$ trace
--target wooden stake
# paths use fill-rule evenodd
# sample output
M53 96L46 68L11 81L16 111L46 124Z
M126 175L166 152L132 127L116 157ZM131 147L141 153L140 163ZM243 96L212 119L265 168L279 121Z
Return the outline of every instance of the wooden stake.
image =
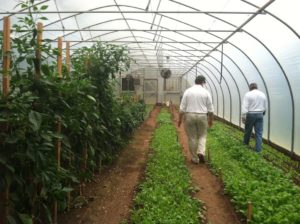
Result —
M219 168L219 173L221 181L223 182L223 175L222 170L223 169Z
M61 78L62 78L62 37L58 37L58 54L57 61L58 77Z
M83 160L82 169L85 170L87 169L87 165L88 155L87 144L85 144L85 146L83 150Z
M58 37L58 54L57 61L58 77L61 78L62 78L62 37ZM59 139L57 139L56 146L56 154L57 164L57 168L59 171L61 164L61 140ZM53 206L52 223L55 224L57 223L57 201L55 201ZM58 119L56 123L56 130L58 135L61 134L61 119Z
M57 165L57 169L59 169L61 165L61 140L59 139L57 139L56 146L56 151ZM61 121L59 118L57 121L56 131L59 136L61 133Z
M9 94L10 86L9 81L10 83L10 74L9 76L10 68L10 53L11 49L10 44L10 26L11 28L10 22L10 18L8 17L4 17L3 20L4 21L3 28L3 79L2 83L3 89L3 96L5 97Z
M10 70L10 49L11 51L10 44L10 26L11 28L10 22L10 18L8 17L4 17L3 20L4 20L3 29L3 81L2 79L3 96L6 97L9 93L10 83L9 85L10 78L9 74ZM6 183L5 191L4 192L0 192L0 224L2 224L6 223L9 212L9 192L10 188L9 183Z
M61 140L58 138L56 142L56 152L57 168L59 170L61 166ZM53 208L52 220L52 224L57 224L57 201L54 201ZM56 132L59 136L61 133L61 121L59 118L56 122Z
M53 211L52 224L57 224L57 212L58 208L57 201L55 201L53 205Z
M69 76L70 74L71 67L70 58L70 42L66 42L66 65L68 73Z
M6 188L4 192L0 192L0 200L0 224L4 224L7 223L7 219L9 212L9 185L10 184L6 183L7 184Z
M41 75L41 52L42 40L43 24L39 22L37 25L37 42L36 57L35 74L35 78L38 79L40 79Z
M252 220L253 210L253 205L251 201L248 201L247 208L247 223L248 223Z
M70 56L70 42L68 42L70 41L66 42L66 61L67 73L68 71L67 75L70 76L71 67ZM71 208L71 192L68 192L67 195L67 210L69 211ZM70 184L69 187L71 187Z
M207 152L207 157L209 164L211 161L210 149L208 147Z

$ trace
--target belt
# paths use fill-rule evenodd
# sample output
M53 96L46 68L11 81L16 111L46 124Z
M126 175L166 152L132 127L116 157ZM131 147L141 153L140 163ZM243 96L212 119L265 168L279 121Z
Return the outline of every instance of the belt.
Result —
M263 113L265 111L250 111L247 113Z
M204 113L192 112L187 112L185 113L192 114L206 114L208 113Z

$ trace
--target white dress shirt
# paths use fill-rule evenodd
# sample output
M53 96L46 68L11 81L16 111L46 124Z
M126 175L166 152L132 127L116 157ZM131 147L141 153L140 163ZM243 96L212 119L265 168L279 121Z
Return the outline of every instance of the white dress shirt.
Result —
M267 109L267 99L264 93L256 89L253 90L248 92L247 92L244 97L242 105L242 112L243 116L246 116L247 113L256 112L265 112Z
M204 113L213 112L214 110L211 96L208 90L201 86L196 84L185 91L180 105L180 112L189 113Z

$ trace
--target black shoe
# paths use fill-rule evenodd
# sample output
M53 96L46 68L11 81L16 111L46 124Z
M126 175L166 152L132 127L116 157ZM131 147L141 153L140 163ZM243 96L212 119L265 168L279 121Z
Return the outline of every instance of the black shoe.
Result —
M204 155L200 154L198 154L199 162L200 163L205 163L205 160Z

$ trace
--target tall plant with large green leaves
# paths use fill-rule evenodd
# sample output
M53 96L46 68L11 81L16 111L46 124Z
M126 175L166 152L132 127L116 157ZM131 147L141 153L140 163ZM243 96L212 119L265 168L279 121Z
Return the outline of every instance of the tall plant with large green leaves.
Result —
M12 65L12 70L14 71L14 75L19 77L20 75L24 75L28 77L33 77L35 70L39 69L40 63L39 59L36 57L36 53L37 49L40 49L42 53L41 58L44 59L52 56L53 55L57 55L57 50L52 50L47 40L43 40L43 43L39 47L36 39L39 31L37 29L37 22L41 22L47 20L47 18L39 15L49 7L47 5L37 6L34 0L24 0L15 6L23 9L27 9L28 13L23 16L19 16L17 23L13 24L13 28L15 31L15 36L12 40L12 48L18 53L12 55L14 58L14 62ZM25 70L27 72L21 72ZM14 51L11 52L14 53Z
M27 0L20 3L20 8L29 8L29 13L19 19L18 24L13 26L16 31L12 46L12 84L9 96L0 100L0 172L0 191L4 191L8 186L10 190L10 215L8 219L10 223L51 223L50 208L54 200L62 210L66 207L66 193L72 190L68 187L80 180L91 178L94 169L102 160L110 160L114 157L116 152L128 139L136 126L143 120L144 103L135 103L125 98L121 101L117 100L113 93L113 82L114 74L128 68L130 60L126 48L98 43L91 47L78 50L73 57L74 72L69 77L57 78L56 63L49 64L46 58L57 56L57 50L52 50L46 41L41 47L43 60L39 61L35 53L38 48L36 41L37 30L35 25L38 19L47 19L43 17L34 18L31 10L36 12L45 10L47 6L34 6L34 0ZM62 141L62 153L61 168L57 170L57 163L55 153L55 143L58 139ZM57 134L55 130L55 122L59 117L62 122L62 134ZM40 65L42 72L40 79L35 79L34 73ZM88 158L83 158L84 149ZM25 36L23 30L28 30Z
M113 93L113 84L112 79L114 79L114 75L119 72L126 70L130 64L130 59L127 48L120 46L101 44L103 43L98 42L90 48L82 48L75 52L72 57L72 63L78 76L88 77L91 81L94 87L95 87L93 95L99 103L98 110L100 119L99 120L99 128L94 130L101 132L100 142L101 148L104 146L107 150L105 151L100 149L102 154L106 154L106 157L109 158L111 153L116 151L122 144L121 121L119 116L120 110L120 105L117 101Z
M9 205L11 212L8 218L9 222L49 222L51 219L48 205L52 203L55 198L59 198L69 190L62 185L63 180L70 178L76 179L65 169L57 170L55 156L53 152L54 144L54 139L58 137L54 132L54 118L41 103L41 99L45 98L45 88L43 89L44 80L35 80L34 74L39 62L35 54L38 47L36 43L36 38L37 34L36 23L38 19L46 19L42 17L34 18L31 11L40 12L45 10L48 6L34 7L34 0L23 1L18 5L22 8L28 8L29 13L22 17L18 18L18 23L13 25L16 32L12 41L12 50L11 54L13 62L11 69L11 90L9 96L5 98L1 98L0 106L1 110L0 117L2 128L0 135L1 139L0 167L1 171L0 184L1 191L8 187L10 190L10 203ZM42 48L44 58L51 54L49 45L43 43ZM23 30L27 30L25 36Z

